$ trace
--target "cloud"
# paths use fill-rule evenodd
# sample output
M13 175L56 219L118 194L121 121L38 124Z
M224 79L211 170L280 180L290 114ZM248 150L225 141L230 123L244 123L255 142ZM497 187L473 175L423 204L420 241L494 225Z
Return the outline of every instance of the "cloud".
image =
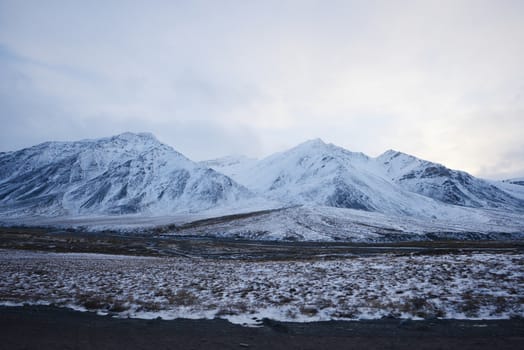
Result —
M5 127L0 133L2 151L50 139L105 136L126 130L150 131L189 156L204 159L232 152L260 156L289 147L308 138L318 137L354 150L376 155L391 147L486 177L524 176L524 161L517 150L524 149L524 141L519 135L524 117L524 71L520 68L524 58L524 4L520 1L268 1L261 2L225 1L79 2L67 1L33 2L3 1L0 5L0 73L2 77L0 120Z

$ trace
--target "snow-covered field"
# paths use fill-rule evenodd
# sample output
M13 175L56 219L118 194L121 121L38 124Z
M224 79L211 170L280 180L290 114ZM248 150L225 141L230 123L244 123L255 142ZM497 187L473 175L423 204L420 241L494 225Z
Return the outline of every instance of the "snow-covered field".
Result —
M515 316L524 317L524 255L520 253L474 253L435 255L397 255L389 254L321 261L234 261L191 258L157 258L73 253L65 254L1 250L0 255L0 305L50 304L117 315L123 317L154 318L205 318L222 317L236 323L255 324L265 317L285 321L312 321L338 319L367 319L387 316L405 318L507 318Z

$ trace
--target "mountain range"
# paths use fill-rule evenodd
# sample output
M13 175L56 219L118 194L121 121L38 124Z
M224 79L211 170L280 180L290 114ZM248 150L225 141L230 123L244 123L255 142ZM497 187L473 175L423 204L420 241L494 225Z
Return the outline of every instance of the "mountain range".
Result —
M369 157L362 153L355 153L317 139L301 144L287 151L275 154L259 161L240 158L234 163L229 156L224 161L216 160L201 163L229 176L259 195L290 204L312 204L332 207L347 208L401 215L423 215L430 212L439 212L443 203L462 207L499 209L511 211L524 211L524 201L509 190L500 188L488 181L476 178L464 172L448 169L442 165L423 160L400 152L390 150L375 158Z
M388 234L395 235L462 233L492 235L496 233L524 235L524 186L520 186L518 179L504 182L486 180L390 149L376 158L353 152L318 139L305 142L293 148L259 160L242 157L228 157L201 162L194 162L148 133L125 133L113 137L73 142L48 142L18 151L0 153L0 220L8 224L23 224L62 223L81 218L92 226L99 217L110 218L116 222L132 222L138 218L172 217L176 233L184 233L271 239L356 239ZM207 225L187 225L192 220L211 217L226 217Z

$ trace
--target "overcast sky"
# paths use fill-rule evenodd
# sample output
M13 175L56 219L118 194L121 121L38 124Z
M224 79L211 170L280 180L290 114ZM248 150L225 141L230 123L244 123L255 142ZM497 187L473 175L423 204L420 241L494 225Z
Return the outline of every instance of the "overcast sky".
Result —
M316 137L351 150L374 156L392 148L480 176L495 179L524 176L524 1L458 1L349 1L221 0L199 1L58 1L0 0L0 151L10 151L49 140L71 140L102 137L128 131L148 131L191 158L198 160L234 154L262 157Z

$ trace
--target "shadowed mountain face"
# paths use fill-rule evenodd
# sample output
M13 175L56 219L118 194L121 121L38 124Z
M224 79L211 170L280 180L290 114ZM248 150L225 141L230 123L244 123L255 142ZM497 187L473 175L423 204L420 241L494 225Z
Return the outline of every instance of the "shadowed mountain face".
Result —
M481 179L476 178L465 172L448 169L442 165L423 160L400 152L389 151L377 158L378 162L383 165L389 177L404 189L413 192L450 204L468 207L481 208L496 208L514 210L524 209L524 202L490 183Z
M67 215L90 214L119 214L149 212L169 214L170 213L202 210L251 197L249 191L225 176L205 167L199 166L171 148L159 142L151 134L136 134L127 133L109 138L71 142L49 142L15 152L0 154L0 211L17 215Z

